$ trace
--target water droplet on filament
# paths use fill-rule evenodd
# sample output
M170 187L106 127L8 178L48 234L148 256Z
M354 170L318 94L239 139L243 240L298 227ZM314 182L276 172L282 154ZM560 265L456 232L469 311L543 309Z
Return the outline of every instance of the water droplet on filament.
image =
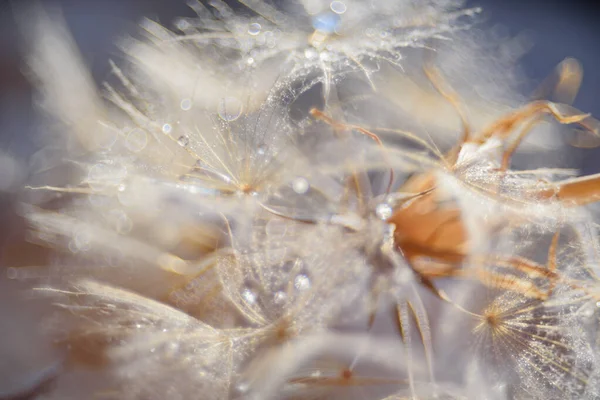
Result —
M391 217L393 212L392 208L389 204L385 203L382 203L377 205L375 209L375 213L379 219L383 220L387 220Z
M294 282L294 286L297 290L302 291L309 289L311 285L310 279L306 275L302 274L300 274L295 277Z
M258 23L252 23L249 25L248 34L254 36L259 34L261 29L261 25Z
M230 122L237 120L240 116L243 110L243 106L242 102L238 99L234 97L225 97L220 100L218 108L218 113L219 117L225 121Z
M180 136L177 141L178 144L183 147L187 146L189 143L189 138L186 136Z
M346 5L341 1L336 1L338 0L331 2L330 7L333 12L337 14L343 14L347 9Z

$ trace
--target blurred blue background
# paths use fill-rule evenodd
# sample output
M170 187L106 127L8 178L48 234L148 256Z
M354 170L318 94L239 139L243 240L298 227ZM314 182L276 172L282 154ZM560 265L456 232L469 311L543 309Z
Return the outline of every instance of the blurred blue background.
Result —
M533 47L521 60L521 66L527 77L535 81L541 81L551 72L553 67L567 57L572 57L578 60L583 67L584 74L582 86L573 106L581 110L591 113L598 118L600 114L600 4L594 1L542 0L521 1L517 0L481 0L468 2L469 5L479 5L483 7L486 20L485 25L491 28L501 26L511 35L524 33L533 40ZM600 151L582 151L581 168L583 175L600 171Z

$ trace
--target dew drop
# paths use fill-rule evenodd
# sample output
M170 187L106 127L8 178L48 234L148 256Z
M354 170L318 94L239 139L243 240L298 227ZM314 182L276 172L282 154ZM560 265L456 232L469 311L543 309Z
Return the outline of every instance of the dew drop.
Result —
M119 234L126 234L131 230L133 225L131 220L123 210L118 209L114 209L109 213L108 218L112 225Z
M165 344L164 349L164 355L167 357L175 357L179 352L180 345L176 342L169 342Z
M257 295L251 289L247 288L246 288L242 291L241 295L244 300L248 303L251 304L255 304L257 299Z
M183 135L177 139L177 142L180 146L185 147L189 144L189 139L187 136Z
M300 274L295 277L294 282L294 286L297 290L302 291L309 289L311 285L310 279L305 275L304 274Z
M244 382L241 382L235 385L235 387L236 391L241 394L244 394L248 392L250 388L250 386L248 383Z
M266 234L269 238L281 237L285 237L289 228L288 225L288 221L280 219L270 219L266 224L264 229Z
M258 23L251 23L249 26L248 30L248 34L255 36L259 34L261 29L261 25Z
M585 308L581 313L583 317L587 318L591 318L594 314L594 309L591 307L585 307Z
M6 275L8 279L13 280L18 278L19 274L18 272L20 272L14 267L9 267L6 271Z
M92 237L91 232L85 229L84 229L76 233L76 234L72 242L73 242L74 247L79 251L86 251L90 249L91 247L91 243Z
M168 350L175 352L179 350L180 346L178 342L169 342L168 345Z
M143 150L147 146L148 140L147 134L142 129L136 128L130 132L127 136L125 144L128 149L133 152L139 152Z
M311 47L310 47L306 49L305 48L304 54L305 58L309 60L315 60L319 55L317 50Z
M332 57L331 53L328 51L321 51L319 54L319 59L323 61L329 61Z
M279 269L283 272L287 274L289 274L297 264L296 263L300 262L301 264L301 260L299 259L294 260L296 261L290 260L286 261L279 266Z
M190 110L192 106L192 102L191 99L187 98L181 101L180 106L182 110L186 111Z
M190 22L186 19L182 18L178 18L174 23L176 28L180 30L185 30L190 28L191 26Z
M328 34L334 33L340 21L340 15L330 12L325 12L314 17L312 24L314 29Z
M234 97L225 97L220 100L218 108L218 115L225 121L229 122L237 120L240 116L242 112L243 108L242 102L238 99Z
M389 204L385 203L381 203L377 205L375 209L375 213L379 219L383 220L387 220L391 217L393 212L392 208Z
M162 126L162 132L166 134L169 134L172 130L172 126L170 124L166 123Z
M276 38L274 32L270 31L266 31L265 34L266 43L267 47L272 48L274 48L275 47L277 43Z
M257 154L261 155L265 155L267 151L267 146L264 144L260 144L257 149Z
M93 182L99 181L106 177L108 168L105 164L99 163L100 164L96 164L89 169L87 178L90 183Z
M122 180L126 177L127 171L125 167L117 165L110 165L106 163L99 163L92 166L88 171L87 182L91 189L95 191L102 191L112 186L113 187L120 184Z
M279 291L274 294L274 303L277 305L282 305L286 302L287 298L287 294L283 291Z
M92 138L92 142L99 147L109 149L118 139L118 135L116 130L108 126L100 124L98 131L96 131Z
M332 3L331 1L330 7L333 12L337 14L342 14L346 12L347 8L345 4L341 1L333 1Z
M308 182L305 178L301 177L294 179L292 183L292 189L298 194L305 194L309 191L310 186Z

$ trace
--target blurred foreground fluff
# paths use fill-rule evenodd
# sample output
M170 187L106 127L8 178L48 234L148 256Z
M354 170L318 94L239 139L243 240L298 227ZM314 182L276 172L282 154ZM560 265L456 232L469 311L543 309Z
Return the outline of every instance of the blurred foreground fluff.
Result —
M538 154L569 155L573 146L560 146L561 140L588 146L595 145L598 121L566 105L520 97L522 81L514 65L521 48L475 29L478 10L463 9L457 0L339 1L302 0L277 6L258 0L248 0L234 6L215 0L207 4L189 2L198 17L176 21L174 31L147 20L140 35L121 42L127 60L111 63L112 73L101 89L96 88L58 16L33 10L28 28L32 76L38 83L41 104L49 115L44 134L46 145L33 157L23 213L31 227L31 240L47 249L46 265L8 269L13 279L35 276L32 292L55 306L42 320L41 327L64 353L62 361L38 399L191 399L599 399L598 320L600 258L593 204L600 194L597 177L575 178L576 173ZM555 87L546 94L568 104L579 86L577 64L569 59L560 66ZM529 155L516 171L512 153Z

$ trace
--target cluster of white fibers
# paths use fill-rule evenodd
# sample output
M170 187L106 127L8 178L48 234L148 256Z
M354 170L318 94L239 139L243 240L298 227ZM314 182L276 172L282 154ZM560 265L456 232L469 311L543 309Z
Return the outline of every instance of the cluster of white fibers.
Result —
M30 70L47 117L42 148L31 158L31 175L21 210L31 229L30 241L49 250L46 265L10 268L11 279L33 281L33 293L54 305L40 326L63 355L48 384L34 394L39 399L109 398L114 399L595 399L600 397L598 352L599 252L593 209L595 179L547 164L513 170L508 155L518 134L539 122L516 151L537 154L557 145L560 132L572 122L596 134L597 121L565 105L540 101L529 105L517 88L521 81L515 62L519 49L494 48L485 33L476 29L478 9L463 9L460 0L298 0L274 4L261 0L191 2L197 17L177 20L174 31L146 19L139 34L120 42L126 61L110 62L111 76L97 88L57 13L33 8L27 15Z

